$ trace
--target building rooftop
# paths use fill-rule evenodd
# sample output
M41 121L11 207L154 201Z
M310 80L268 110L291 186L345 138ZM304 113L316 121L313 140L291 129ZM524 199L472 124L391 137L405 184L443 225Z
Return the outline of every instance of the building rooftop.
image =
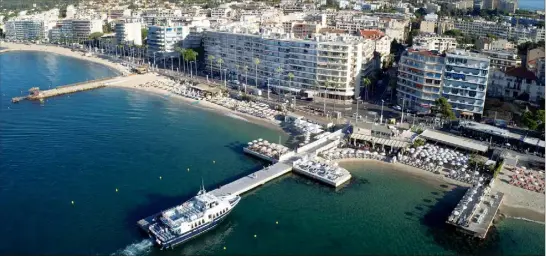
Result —
M360 35L365 38L368 39L378 39L384 36L385 34L379 30L375 29L367 29L369 30L364 29L362 30L360 30Z
M447 134L434 130L428 129L423 132L420 136L426 139L438 142L458 148L463 149L470 151L487 152L488 146L477 141L462 137Z
M420 49L416 49L408 48L407 51L411 53L417 53L426 56L444 56L443 54L437 51L425 50Z
M528 70L524 67L511 67L506 70L505 74L511 76L519 78L534 80L538 79L537 78L536 75L532 72Z

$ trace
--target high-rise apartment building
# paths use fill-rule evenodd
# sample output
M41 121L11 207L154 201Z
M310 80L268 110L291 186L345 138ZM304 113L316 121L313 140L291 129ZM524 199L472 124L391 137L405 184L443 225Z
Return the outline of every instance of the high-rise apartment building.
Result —
M12 40L42 40L48 38L45 32L45 27L44 21L40 20L10 20L5 23L6 38Z
M445 97L451 105L457 115L467 115L482 114L484 106L489 70L489 60L487 57L461 50L451 50L444 54L434 51L409 49L403 54L399 63L398 89L399 97L401 97L400 103L419 112L428 113L434 105L436 100L441 97Z
M220 72L234 75L252 86L256 84L256 75L258 87L269 84L271 90L280 93L294 92L293 93L303 92L310 96L323 97L331 100L336 99L342 102L350 103L355 95L359 95L363 59L369 61L373 56L373 42L356 36L329 34L321 34L307 40L295 38L286 33L273 33L269 31L250 33L235 29L227 29L223 31L205 31L204 38L207 70L213 69L214 73Z
M183 47L183 42L185 38L189 35L190 31L188 27L180 26L149 26L148 29L147 41L148 45L148 53L150 56L163 57L173 56L177 56L180 54L174 51L177 46Z
M80 42L89 39L90 35L96 32L103 32L102 20L71 19L65 19L57 21L56 26L49 31L50 41L55 42Z
M142 45L141 22L122 21L118 21L115 26L116 40L118 44L125 44Z

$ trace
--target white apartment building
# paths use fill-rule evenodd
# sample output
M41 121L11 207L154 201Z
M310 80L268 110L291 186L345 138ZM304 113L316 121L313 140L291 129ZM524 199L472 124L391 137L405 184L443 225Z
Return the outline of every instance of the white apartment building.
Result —
M489 60L487 57L462 50L451 50L444 55L436 51L419 50L409 49L403 54L399 63L398 87L397 91L402 98L399 102L419 112L428 113L436 100L441 97L445 97L451 105L457 115L467 115L482 114L484 106L487 85L489 73Z
M142 34L141 32L142 26L140 22L128 22L123 20L116 22L115 27L116 40L117 44L123 44L142 45Z
M421 113L428 113L433 105L436 99L440 98L441 94L442 75L444 67L444 58L440 53L424 50L407 49L402 55L398 65L397 96L402 99L398 104L406 106L406 108L415 110Z
M478 50L501 50L514 49L515 47L513 43L505 39L500 39L496 40L486 37L482 37L478 38L475 45Z
M65 18L70 19L75 18L76 12L76 8L72 5L68 5L66 8L66 14Z
M457 42L455 38L444 36L438 36L434 34L420 34L413 39L413 47L417 49L426 50L434 50L440 52L451 50L457 48Z
M212 8L211 11L211 17L214 18L224 18L228 17L229 12L230 14L231 9L229 8L223 8L220 7L216 8Z
M507 71L496 70L492 72L489 81L489 85L487 89L487 97L502 97L506 100L514 99L526 93L529 97L529 101L537 103L544 101L545 91L544 83L531 71L528 70L524 67L516 67L505 70Z
M103 33L102 20L91 20L69 19L58 20L55 27L49 31L50 39L53 42L76 42L80 41L87 40L92 33L99 32Z
M254 87L256 74L259 86L265 86L269 81L269 87L276 92L283 92L304 93L310 96L326 97L328 99L336 99L346 103L350 103L354 95L359 94L363 56L368 58L370 54L364 54L363 49L366 44L363 38L354 36L330 34L317 36L309 40L304 40L293 38L287 33L274 33L268 30L262 31L245 31L239 27L232 27L221 31L205 31L204 41L208 71L212 68L216 74L220 71L235 75L243 82L248 79L248 83ZM209 56L213 56L213 62L208 61ZM255 62L256 58L260 61L256 68ZM220 58L222 63L217 63Z
M494 35L502 39L512 39L526 41L530 41L537 42L544 39L545 35L545 28L529 27L520 26L514 27L510 24L505 22L500 23L481 20L466 21L461 19L458 20L453 21L454 28L460 30L464 33L477 36L483 36L489 34Z
M490 63L491 67L499 70L506 71L508 68L521 66L522 62L521 58L517 54L516 48L509 50L484 50L480 52L484 55L488 56L491 61Z
M111 20L115 20L119 19L123 17L130 17L131 15L131 10L129 9L111 9L113 10L108 10L108 19Z
M442 96L446 97L454 110L460 114L483 114L490 67L490 61L487 56L462 50L454 50L446 53L445 64L442 87Z
M149 56L154 56L162 58L172 56L177 56L180 55L174 51L177 46L184 47L183 42L190 33L189 27L179 26L149 26L148 29L148 42L148 52Z
M6 38L10 40L42 40L48 38L44 26L44 20L10 20L5 23L5 30Z

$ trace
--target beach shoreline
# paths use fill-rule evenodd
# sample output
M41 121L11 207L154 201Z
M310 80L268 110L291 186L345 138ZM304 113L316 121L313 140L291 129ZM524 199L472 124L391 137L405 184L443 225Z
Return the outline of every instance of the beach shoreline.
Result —
M400 171L407 175L420 179L427 183L431 183L435 184L442 183L447 183L452 189L454 186L470 188L468 184L445 177L445 176L436 174L407 165L399 163L388 163L383 161L370 159L347 158L347 159L334 160L351 172L351 167L368 163L372 163L375 165L384 165L394 172ZM541 224L545 224L545 215L540 207L532 204L522 205L515 204L512 195L505 195L505 199L500 208L499 213L503 216L509 218L525 220ZM507 190L498 190L502 192Z
M108 85L108 87L121 88L121 89L138 91L160 96L166 96L168 95L170 99L176 99L186 104L191 105L198 108L227 116L231 118L240 120L244 121L269 128L287 134L279 125L273 121L267 120L250 115L245 113L241 113L205 100L200 100L200 101L182 96L163 89L150 87L140 87L136 85L122 83L118 84ZM159 79L169 79L163 76L153 74ZM196 102L199 104L191 104Z
M127 68L118 63L94 56L85 56L80 52L61 47L46 45L38 45L34 44L30 45L6 42L2 42L2 47L5 49L0 50L0 54L4 53L22 51L32 51L52 53L105 65L110 68L121 74L126 74L129 72ZM207 101L199 101L199 104L193 106L228 116L232 118L241 120L286 133L279 125L272 121L269 121L243 113L240 113L222 106L211 103ZM120 83L113 85L108 85L109 87L113 87L136 90L162 96L168 94L189 104L197 100L187 98L159 88L145 88L139 87L133 83ZM153 74L157 77L154 79L167 79L169 78L161 75Z
M99 57L94 56L85 56L82 52L78 51L73 51L69 49L58 46L44 45L30 44L32 45L21 44L8 42L4 42L0 45L5 49L0 50L0 54L4 53L22 51L29 51L44 52L56 54L74 58L78 59L92 62L104 65L112 69L121 74L125 74L129 73L128 68L118 63L113 62Z

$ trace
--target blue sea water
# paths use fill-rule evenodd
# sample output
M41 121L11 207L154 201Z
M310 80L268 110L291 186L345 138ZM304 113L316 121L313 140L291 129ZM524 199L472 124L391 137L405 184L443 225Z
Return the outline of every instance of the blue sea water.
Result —
M545 10L545 4L544 0L520 0L518 3L518 7L519 9L532 10Z
M4 221L0 227L0 255L68 255L150 254L159 255L426 255L544 255L544 225L509 219L500 222L486 241L480 242L462 237L444 225L445 216L462 195L463 189L448 189L447 185L431 183L383 165L348 165L354 179L346 187L336 190L296 175L287 175L243 196L241 203L218 228L173 250L161 251L154 248L136 226L138 220L185 200L195 194L203 178L207 188L212 188L261 168L265 164L242 153L241 146L246 142L260 137L272 141L285 140L286 136L281 132L265 128L161 96L114 88L106 88L48 99L44 104L33 102L10 103L10 99L33 86L48 87L114 75L113 71L99 65L48 53L14 52L0 55L0 219Z

